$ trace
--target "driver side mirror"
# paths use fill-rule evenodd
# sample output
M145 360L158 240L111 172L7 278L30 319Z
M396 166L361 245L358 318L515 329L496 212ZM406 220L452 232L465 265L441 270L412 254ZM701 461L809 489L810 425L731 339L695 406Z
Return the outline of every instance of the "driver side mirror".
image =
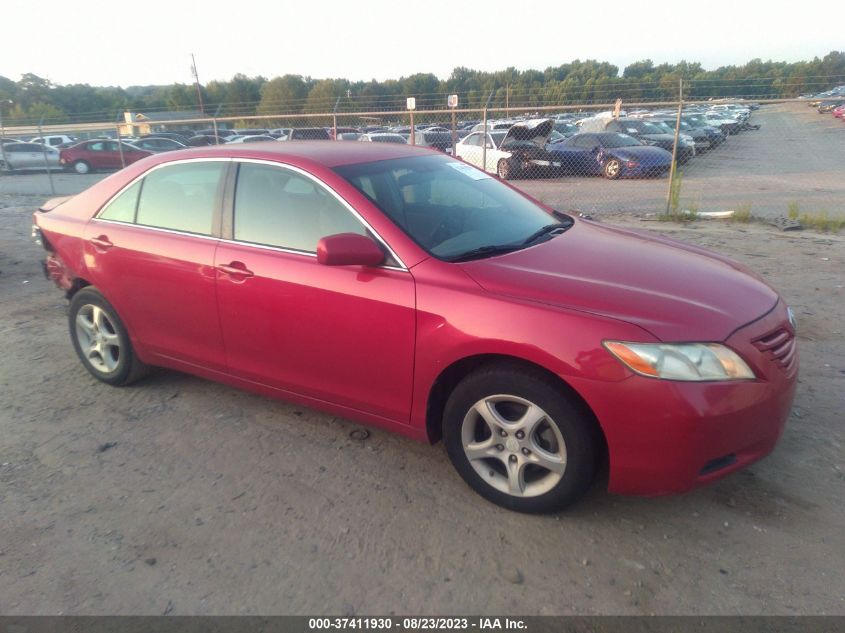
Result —
M331 266L346 266L350 265L371 266L381 265L385 260L385 255L375 241L368 237L354 233L343 233L324 237L319 240L317 246L317 259L320 264Z

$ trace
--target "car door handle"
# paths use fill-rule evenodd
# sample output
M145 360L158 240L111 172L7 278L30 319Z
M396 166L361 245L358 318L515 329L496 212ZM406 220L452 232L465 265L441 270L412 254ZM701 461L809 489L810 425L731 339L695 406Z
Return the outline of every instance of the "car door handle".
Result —
M89 240L94 246L100 249L109 249L115 245L104 235L98 236Z
M245 264L239 261L233 261L228 264L215 266L217 270L227 275L244 278L253 277L254 273L246 268Z

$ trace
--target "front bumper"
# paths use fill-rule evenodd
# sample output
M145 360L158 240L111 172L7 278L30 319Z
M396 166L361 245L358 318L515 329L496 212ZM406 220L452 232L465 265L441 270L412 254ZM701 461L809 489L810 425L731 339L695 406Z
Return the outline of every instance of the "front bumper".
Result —
M791 408L797 382L798 364L794 333L789 325L785 305L780 301L775 309L759 320L737 331L725 342L747 361L759 379L751 381L697 383L656 380L635 375L609 387L610 392L587 398L601 425L607 439L610 470L609 491L622 494L655 495L678 493L709 483L746 466L770 453L780 437ZM760 351L760 339L785 331L791 340L789 367L785 367L768 351Z

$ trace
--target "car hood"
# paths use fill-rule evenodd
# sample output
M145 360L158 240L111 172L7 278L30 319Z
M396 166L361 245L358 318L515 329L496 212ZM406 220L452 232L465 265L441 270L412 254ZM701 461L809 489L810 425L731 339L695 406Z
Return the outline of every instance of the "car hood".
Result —
M723 341L735 330L769 311L779 299L777 293L747 268L722 256L688 244L631 230L608 227L581 220L565 233L533 247L508 254L461 264L465 271L488 292L616 318L642 327L662 341Z
M554 123L553 119L538 119L517 123L511 126L508 130L500 145L503 149L509 143L515 141L528 141L542 148L547 143L553 129Z
M622 160L630 160L643 161L657 165L671 162L671 152L656 146L642 145L644 146L628 146L617 148L609 148L602 150L604 154L614 156Z
M637 138L651 141L661 143L674 143L674 134L640 134ZM683 130L680 134L684 134Z

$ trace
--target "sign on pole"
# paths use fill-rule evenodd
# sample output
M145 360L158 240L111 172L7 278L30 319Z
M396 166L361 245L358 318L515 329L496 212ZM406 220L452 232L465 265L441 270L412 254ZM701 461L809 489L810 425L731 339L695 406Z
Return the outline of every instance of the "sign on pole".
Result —
M414 110L416 106L415 99L414 97L408 97L407 100L407 109L410 110Z
M447 97L447 106L451 108L456 108L458 105L458 95L456 94L452 94Z

